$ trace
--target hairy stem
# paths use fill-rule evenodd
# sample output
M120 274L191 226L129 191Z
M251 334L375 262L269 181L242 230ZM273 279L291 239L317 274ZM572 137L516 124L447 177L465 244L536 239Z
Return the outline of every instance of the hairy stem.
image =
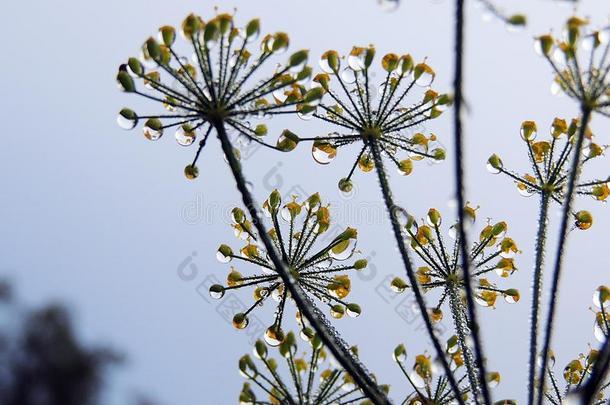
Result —
M474 357L472 352L467 343L467 336L469 335L468 324L465 314L465 307L460 296L460 293L455 283L450 283L447 287L449 291L449 303L455 330L457 335L459 344L462 351L467 371L469 382L471 386L478 386L478 375Z
M528 404L532 405L535 399L535 380L536 360L538 353L538 342L539 320L540 304L542 292L543 272L544 259L546 239L546 234L548 218L549 196L549 192L543 192L540 201L537 236L535 252L535 262L533 278L533 296L530 321L530 345L528 369ZM538 395L543 395L539 392Z
M568 186L562 211L559 237L552 278L552 284L550 294L550 302L546 320L545 337L542 355L542 362L540 370L538 385L538 392L543 394L545 385L545 368L547 364L552 336L556 308L558 301L558 289L562 271L563 256L564 256L566 244L574 193L580 170L580 164L582 157L582 150L587 127L591 116L591 108L584 104L581 107L582 117L573 152L572 163L569 173ZM537 401L537 405L542 405L543 395L539 395Z
M476 386L471 387L475 401L478 403L479 392L481 393L485 404L492 404L486 378L486 369L480 335L470 271L470 262L468 252L468 241L464 226L465 187L464 186L463 153L462 120L461 120L463 100L462 88L463 74L464 28L464 0L456 0L455 35L454 87L454 119L456 196L458 213L458 229L460 241L461 263L464 284L466 293L468 314L473 341L479 375L480 387Z
M254 225L262 240L266 250L278 273L304 317L308 320L325 345L329 349L340 364L354 379L356 383L375 404L390 404L388 399L359 360L352 355L347 345L328 322L323 314L311 303L310 299L296 282L277 252L260 217L255 201L248 188L239 163L234 154L233 147L227 135L223 121L217 121L213 123L222 147L223 152L228 162L245 206L248 210Z
M371 140L371 147L375 168L386 207L390 220L396 243L404 265L406 273L414 293L418 307L426 325L427 331L435 349L437 357L441 361L444 371L458 402L463 405L464 403L457 383L447 361L445 354L436 335L418 282L407 250L401 227L395 214L395 212L399 207L394 204L391 189L385 171L379 146L375 140Z

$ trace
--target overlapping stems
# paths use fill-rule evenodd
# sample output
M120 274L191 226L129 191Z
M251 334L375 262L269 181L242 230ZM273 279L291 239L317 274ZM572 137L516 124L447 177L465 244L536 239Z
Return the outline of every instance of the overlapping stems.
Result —
M610 90L608 74L610 70L610 41L608 41L608 28L596 31L587 31L588 21L577 17L571 17L566 24L563 37L555 40L550 34L539 37L536 43L538 51L546 58L555 73L552 90L557 93L562 92L579 103L580 111L580 125L575 142L562 211L562 217L553 271L549 305L542 356L542 365L547 364L550 348L558 299L558 290L563 268L563 260L569 227L571 208L581 167L583 145L586 137L586 130L593 112L609 117L609 100ZM542 405L544 388L546 381L544 367L541 367L538 382L538 393L537 404Z
M465 213L464 208L466 204L465 193L463 136L462 127L463 83L464 38L465 22L464 0L456 0L455 5L454 60L454 75L453 86L455 102L453 115L454 137L454 157L455 191L456 195L458 224L457 229L459 237L462 242L460 246L461 250L461 268L463 275L467 306L467 321L474 348L477 372L470 381L475 403L479 404L479 394L482 395L483 402L488 405L492 403L486 378L486 367L475 304L475 296L472 285L470 263L467 248L469 246L465 226Z
M263 123L253 127L245 119L265 118L276 114L295 113L297 105L316 98L317 92L310 93L300 84L307 79L312 71L306 65L307 51L299 51L291 55L287 63L278 66L273 74L250 87L246 87L272 55L283 52L288 48L289 38L284 32L262 37L260 55L251 63L247 44L257 38L260 30L258 20L250 21L244 29L235 28L231 14L220 14L206 23L199 16L189 15L182 24L182 33L193 49L192 63L187 59L178 57L173 47L176 37L175 29L166 25L159 30L160 42L150 37L143 46L141 59L131 58L118 69L117 82L122 90L162 103L169 113L141 117L128 107L120 111L117 121L126 129L134 128L140 119L145 119L144 134L150 141L159 139L166 128L177 127L176 140L186 146L193 144L200 130L203 134L193 162L185 168L186 178L194 179L199 173L196 163L211 131L215 130L243 201L251 216L253 225L258 232L270 258L296 303L329 349L367 395L377 403L388 403L386 396L373 381L363 365L351 355L347 346L321 313L315 308L295 281L288 268L276 252L272 242L260 220L258 211L240 167L236 151L226 132L227 127L236 129L247 142L254 141L270 146L258 137L266 135L267 129ZM292 150L296 146L295 135L286 129L279 138L275 148L283 151ZM136 86L135 79L141 79L153 94L142 91ZM156 65L159 71L145 72L145 64ZM170 84L161 80L161 72L175 82Z
M410 55L399 56L392 53L385 55L380 62L385 73L385 79L378 88L372 84L371 68L376 50L372 47L354 47L346 58L348 66L342 67L342 59L335 50L326 51L319 60L323 72L315 76L314 81L323 91L324 97L315 104L310 104L307 109L308 114L337 127L337 131L317 138L302 138L301 140L313 141L312 152L314 158L318 163L327 164L335 158L339 148L360 142L361 148L348 175L340 180L339 187L347 193L352 187L352 177L357 166L366 173L374 169L372 156L371 141L375 140L384 156L390 159L402 175L409 175L413 169L413 162L425 159L439 161L444 159L445 151L438 145L434 134L412 133L423 123L439 116L451 102L450 97L430 89L425 91L420 101L406 107L407 96L413 93L416 85L426 87L430 85L435 75L431 67L424 62L415 64Z
M560 389L561 385L553 370L555 359L553 354L550 355L550 360L546 367L546 372L551 383L551 388L544 392L544 396L554 405L561 405L570 395L574 395L573 391L578 392L583 398L582 403L598 405L607 403L608 399L605 392L610 386L605 375L598 376L607 366L608 359L607 344L610 327L610 315L607 311L610 301L610 289L606 286L599 286L593 294L593 301L595 308L594 337L604 344L600 350L590 348L586 354L580 354L563 368L563 377L565 381L565 387Z
M455 240L447 243L443 237L441 229L442 218L438 210L433 208L428 211L425 223L418 224L412 216L407 217L405 229L409 237L410 245L424 265L416 270L417 282L426 293L436 290L440 291L440 297L436 306L429 309L433 322L439 322L443 319L442 305L448 303L459 342L459 347L465 362L469 381L472 387L476 382L478 370L472 350L466 342L468 334L468 318L463 297L466 293L465 282L461 266L462 242L457 231L458 224L451 225L448 235ZM518 302L520 298L519 291L513 288L501 289L492 281L487 278L489 274L495 272L499 277L508 278L516 269L513 256L519 251L514 239L506 237L507 225L504 221L493 224L489 223L480 232L479 240L467 249L473 270L472 279L478 282L475 288L475 300L480 306L495 307L498 296L503 296L508 303ZM392 282L392 288L397 292L402 292L411 285L397 277ZM476 210L468 205L464 210L468 215L469 224L473 223L476 216Z
M295 198L282 206L279 191L275 190L263 204L263 210L271 218L272 226L267 232L298 285L312 298L328 306L332 317L338 319L346 315L357 318L362 311L358 304L345 301L351 290L350 272L363 270L368 262L362 259L349 263L343 263L351 258L355 252L357 237L357 229L348 228L329 241L327 233L331 222L329 207L323 205L318 193L314 194L301 203ZM219 247L216 258L223 263L231 262L258 267L261 272L245 276L233 266L227 277L226 285L215 284L210 287L210 295L215 298L222 298L227 290L253 289L254 303L244 311L234 315L233 324L238 330L248 327L250 313L267 302L270 296L277 304L273 323L266 331L264 338L269 345L276 346L282 343L285 336L282 326L286 303L290 297L278 270L268 256L258 234L242 209L235 207L232 211L234 231L237 237L246 241L236 254L231 247L224 244ZM306 322L297 311L299 321L307 328ZM308 336L305 332L302 336Z
M538 353L538 337L540 305L541 301L545 246L549 203L554 201L562 205L568 176L568 161L571 156L579 124L576 118L568 125L565 119L555 118L550 128L550 139L537 140L537 124L533 121L522 122L520 133L523 140L527 144L528 155L533 174L519 174L506 169L500 157L494 154L487 161L488 170L493 173L502 173L514 180L521 195L528 197L538 193L540 197L540 203L533 278L533 296L530 320L530 341L528 393L530 403L534 401L534 384L536 364ZM608 179L587 181L576 185L576 194L590 196L599 201L606 201L610 193L608 186ZM590 161L603 155L606 148L595 143L591 132L587 128L585 152L581 164L582 168ZM587 229L592 225L592 215L587 211L572 212L576 228Z
M327 361L328 356L319 337L315 336L309 340L311 354L304 353L299 357L295 336L291 331L278 348L279 354L284 360L291 378L283 379L278 371L278 362L269 355L265 342L257 341L254 348L254 355L262 365L260 369L248 354L244 356L239 360L240 373L248 380L243 386L240 396L240 403L245 404L260 405L264 404L319 405L330 404L345 405L357 403L372 405L363 394L350 375L340 368ZM255 394L258 390L263 391L268 400L262 400ZM387 393L389 389L388 385L381 388ZM351 351L357 356L357 351L354 346ZM255 385L259 390L253 389Z
M434 135L427 137L420 133L408 136L403 132L438 116L451 102L451 98L428 89L421 100L410 107L402 106L414 85L429 87L436 73L424 62L415 65L410 55L386 54L380 62L387 76L380 87L380 100L374 103L370 82L370 70L376 50L372 47L354 47L347 57L347 67L341 69L341 59L336 51L330 50L321 55L320 66L324 72L315 76L314 81L323 89L325 98L307 108L307 113L326 122L336 125L341 131L349 131L345 134L333 133L326 137L300 139L313 142L312 152L318 163L328 163L334 158L339 147L362 141L362 147L349 174L339 182L339 188L346 193L352 189L351 178L357 165L365 172L376 169L382 193L390 218L394 235L408 276L413 283L416 279L405 247L403 235L393 211L398 207L394 204L381 156L387 156L396 166L401 174L411 174L413 161L422 159L443 160L445 156L444 149L430 145L437 139ZM460 390L445 358L428 313L419 287L415 286L414 291L431 339L451 387L459 402L463 402L459 394ZM343 97L331 87L331 80L337 82ZM408 153L408 158L401 160L395 155L400 152ZM332 100L331 104L325 103L328 99Z
M455 403L457 399L449 384L448 380L446 376L435 376L436 371L430 356L424 353L416 355L411 370L406 366L407 352L405 345L401 344L394 349L393 357L413 390L400 404L419 404L442 405ZM458 339L455 335L447 340L445 351L450 367L457 372L459 368L463 366L464 362L462 353L458 343ZM460 398L467 398L470 391L470 386L466 383L467 378L464 374L457 382L460 386ZM500 377L499 373L494 373L490 378L499 383Z

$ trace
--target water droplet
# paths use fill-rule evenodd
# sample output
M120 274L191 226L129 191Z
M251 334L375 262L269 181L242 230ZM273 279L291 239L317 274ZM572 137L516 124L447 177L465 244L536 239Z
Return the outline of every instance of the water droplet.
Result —
M224 254L219 250L218 250L216 254L216 256L217 260L221 263L229 263L232 259L232 257Z
M248 326L249 320L246 314L242 313L237 313L233 318L232 325L237 329L244 329Z
M601 327L597 321L596 320L594 327L594 335L597 341L602 342L602 343L606 341L608 331ZM602 321L603 323L603 318Z
M125 108L118 113L117 119L117 123L122 129L129 130L133 129L138 123L138 118L136 113L129 109Z
M356 80L356 76L354 71L349 67L345 67L341 73L341 79L345 82L350 84L355 82Z
M312 154L313 158L317 163L325 165L330 163L331 161L335 159L337 150L335 146L327 142L314 142L312 149Z
M493 174L497 174L501 172L501 170L500 169L493 166L492 164L488 162L486 165L487 171Z
M431 85L435 77L433 73L426 71L424 71L421 75L416 81L416 85L423 87L427 87Z
M196 131L192 129L189 125L182 125L175 131L175 138L179 145L184 146L189 146L195 141L196 137Z
M213 284L209 289L209 293L211 297L215 299L219 299L223 297L225 293L225 288L221 285L217 284Z
M274 326L270 326L266 331L264 337L265 342L269 345L273 347L279 346L283 342L285 335L281 328Z
M348 65L354 72L361 71L365 66L364 60L365 56L365 52L363 51L358 55L354 55L350 54L347 59Z
M158 129L152 128L148 123L144 126L143 131L143 133L146 138L151 141L155 141L162 137L163 133L163 128L159 127L155 127Z
M332 258L339 261L345 260L351 257L356 247L357 241L356 239L348 239L329 250L328 254Z
M601 309L602 307L607 309L610 305L610 299L608 295L610 291L607 286L599 286L595 291L593 295L593 302L596 307Z
M413 385L417 387L418 388L422 388L426 385L424 380L419 374L414 371L413 370L410 374L410 377L413 383Z

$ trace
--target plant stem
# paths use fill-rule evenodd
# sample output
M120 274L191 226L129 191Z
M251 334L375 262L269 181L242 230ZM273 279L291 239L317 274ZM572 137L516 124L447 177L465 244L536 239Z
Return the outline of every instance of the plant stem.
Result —
M601 348L599 349L598 356L594 364L590 377L587 382L582 388L579 393L581 400L579 401L583 404L592 404L608 372L610 365L610 338L607 337Z
M460 404L465 405L458 385L446 359L445 354L436 335L418 282L409 256L399 222L394 213L399 207L394 204L392 194L383 163L379 147L376 141L372 139L371 144L371 149L381 190L390 220L396 243L404 265L407 275L415 296L417 304L436 352L437 357L441 362L447 378L455 395L456 399Z
M476 386L471 387L475 401L478 403L478 396L480 390L485 404L492 404L486 378L486 370L478 323L470 270L470 262L468 252L468 241L464 226L465 187L464 186L463 153L462 123L461 119L463 99L462 89L463 73L464 31L464 0L456 0L455 33L455 71L454 84L454 126L455 148L455 173L458 216L458 232L460 240L461 264L465 289L466 293L469 325L474 343L474 348L479 374L480 387Z
M541 195L539 212L537 238L535 252L535 263L533 279L533 298L531 310L530 327L530 346L528 376L528 404L532 405L535 399L535 380L536 360L538 352L538 341L539 319L540 304L542 292L544 258L548 217L549 193L544 190Z
M362 363L352 355L347 345L326 318L317 308L297 283L276 251L264 225L260 218L257 206L248 188L239 163L234 154L233 147L226 133L224 122L217 121L213 123L222 147L223 152L228 162L245 206L251 216L252 222L264 244L266 250L278 273L304 317L308 320L325 345L331 352L347 373L351 375L358 386L362 389L364 394L376 404L382 404L389 405L390 403L387 397L373 379Z
M591 115L591 111L590 107L583 103L581 107L581 112L582 116L573 154L572 163L569 174L568 185L562 212L562 217L552 279L552 285L550 295L550 302L547 317L545 331L545 337L542 355L542 362L539 376L538 387L538 392L542 395L538 395L537 404L542 405L542 401L545 383L545 370L548 360L554 322L554 317L558 300L558 289L562 271L563 258L566 244L574 193L580 170L580 164L582 157L582 149L587 128Z
M459 344L463 354L465 363L466 365L468 378L471 386L478 386L478 375L476 366L472 351L466 342L468 331L467 320L465 316L465 308L460 296L459 291L454 283L452 281L447 287L449 291L449 301L451 313L458 339Z

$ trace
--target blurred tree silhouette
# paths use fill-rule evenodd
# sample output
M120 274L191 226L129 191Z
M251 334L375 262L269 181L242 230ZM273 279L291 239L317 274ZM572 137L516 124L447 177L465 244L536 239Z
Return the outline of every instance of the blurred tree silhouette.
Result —
M75 333L69 310L61 304L49 304L37 309L23 308L17 304L10 285L5 281L0 281L0 313L2 318L0 325L0 404L7 405L90 405L99 403L99 396L104 380L104 373L108 366L115 365L122 361L122 356L107 347L88 347L79 340Z

